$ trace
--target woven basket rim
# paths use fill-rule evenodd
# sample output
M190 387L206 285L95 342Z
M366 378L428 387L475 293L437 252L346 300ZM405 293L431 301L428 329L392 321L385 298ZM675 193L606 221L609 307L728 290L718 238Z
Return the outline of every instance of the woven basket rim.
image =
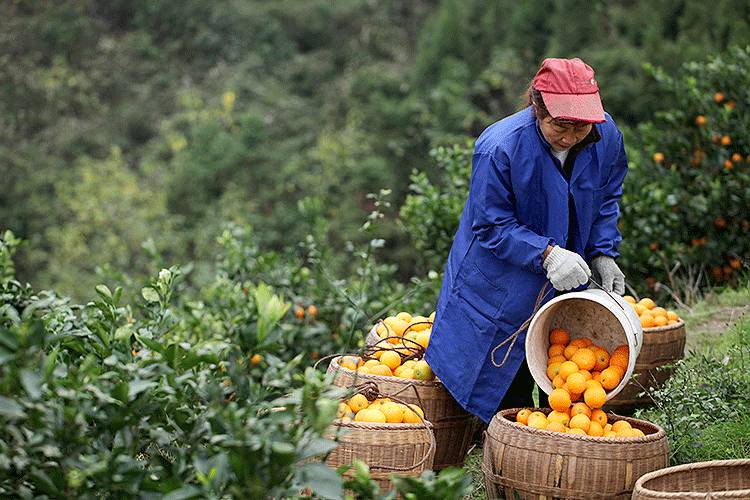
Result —
M433 424L425 418L423 423L388 423L364 422L355 421L347 422L342 422L338 419L333 422L333 426L365 430L391 430L406 431L422 429L422 430L433 429Z
M682 318L676 324L670 325L661 326L653 327L644 327L643 330L644 334L647 333L659 333L672 330L676 330L685 326L685 322Z
M415 379L408 379L392 376L385 376L370 374L365 374L340 366L338 360L345 355L335 357L331 361L329 367L335 370L342 370L361 378L396 383L413 384L428 387L439 387L444 385L439 380L426 381ZM357 356L354 354L346 354L346 356Z
M732 459L728 460L716 460L683 464L656 470L643 475L636 482L634 486L634 491L646 495L655 497L668 499L685 498L685 494L704 492L672 491L662 491L649 489L643 484L655 478L679 473L690 470L709 468L717 468L750 465L750 459ZM736 490L721 490L710 492L719 499L724 492L729 499L733 497L728 495L746 495L750 498L750 489L738 489Z
M493 421L497 420L502 425L518 429L521 431L545 437L550 437L564 439L571 439L593 443L615 443L620 444L624 443L631 444L648 443L658 441L666 438L666 434L664 430L656 424L643 420L622 416L612 412L606 412L607 416L613 416L620 420L625 420L632 424L637 423L639 427L649 427L654 428L656 432L647 434L642 437L629 437L625 440L620 437L615 438L600 436L593 436L555 432L539 429L525 425L519 425L507 418L510 414L514 414L525 408L514 408L499 411L493 418ZM552 412L551 408L528 408L533 411Z

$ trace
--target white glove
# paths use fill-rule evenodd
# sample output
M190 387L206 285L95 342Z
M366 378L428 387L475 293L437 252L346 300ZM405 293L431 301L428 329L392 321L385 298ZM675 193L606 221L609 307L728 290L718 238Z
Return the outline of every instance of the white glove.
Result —
M591 265L593 271L594 279L598 281L605 290L622 295L625 293L625 277L613 258L601 255L594 258Z
M582 257L578 254L558 246L554 246L543 262L543 266L547 273L547 277L555 289L562 291L574 289L588 282L591 272L588 266Z

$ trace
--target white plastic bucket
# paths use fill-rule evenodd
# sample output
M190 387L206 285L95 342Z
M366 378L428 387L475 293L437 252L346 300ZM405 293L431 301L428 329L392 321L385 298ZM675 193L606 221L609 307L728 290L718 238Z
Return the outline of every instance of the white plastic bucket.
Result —
M607 401L618 394L627 384L632 375L643 341L643 331L638 317L633 308L620 295L610 294L598 289L590 289L582 291L567 293L554 298L541 307L533 317L528 328L525 344L527 361L531 374L538 385L547 395L554 389L547 375L547 364L549 344L549 332L554 328L564 328L570 332L571 338L587 337L610 352L620 345L627 344L629 348L629 361L627 370L619 385L607 393Z

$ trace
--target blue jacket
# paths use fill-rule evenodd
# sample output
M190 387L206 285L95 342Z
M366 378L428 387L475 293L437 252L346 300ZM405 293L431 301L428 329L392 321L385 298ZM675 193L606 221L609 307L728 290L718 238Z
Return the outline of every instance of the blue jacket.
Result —
M542 254L548 245L559 245L580 253L587 261L600 254L617 257L617 247L621 239L617 226L622 185L627 169L627 161L621 133L609 115L586 137L592 142L581 148L574 160L570 182L564 176L529 107L488 127L476 141L469 194L447 262L430 342L425 358L436 374L460 405L486 422L492 418L524 358L525 331L520 334L503 368L496 368L491 361L491 353L494 347L512 334L532 313L538 293L547 281L542 264ZM501 348L494 357L498 363L503 359L505 348ZM570 218L569 203L574 206L575 216ZM569 228L569 220L574 220L577 227Z

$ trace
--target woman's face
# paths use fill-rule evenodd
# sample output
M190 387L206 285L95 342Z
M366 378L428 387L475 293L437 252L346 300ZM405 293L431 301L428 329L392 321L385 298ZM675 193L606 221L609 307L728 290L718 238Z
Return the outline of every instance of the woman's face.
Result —
M593 125L590 123L565 123L559 122L550 116L548 116L540 121L540 128L547 142L557 151L567 150L585 138L591 130Z

